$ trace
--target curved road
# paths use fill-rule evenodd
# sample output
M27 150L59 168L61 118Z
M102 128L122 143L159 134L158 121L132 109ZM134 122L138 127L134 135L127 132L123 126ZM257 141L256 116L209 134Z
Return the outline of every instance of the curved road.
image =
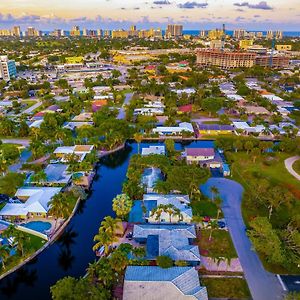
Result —
M290 174L294 176L294 177L300 181L300 175L294 170L292 166L293 166L294 162L295 162L300 159L300 156L294 156L289 158L284 161L286 169L287 169Z
M205 185L201 185L201 191L206 195L210 197L211 196L210 187L214 186L218 188L220 195L223 200L223 211L229 230L232 239L240 261L253 299L256 300L275 300L283 299L284 295L283 289L275 275L270 273L265 270L256 252L252 248L251 243L246 233L241 211L241 203L243 191L243 187L237 182L223 178L210 178Z

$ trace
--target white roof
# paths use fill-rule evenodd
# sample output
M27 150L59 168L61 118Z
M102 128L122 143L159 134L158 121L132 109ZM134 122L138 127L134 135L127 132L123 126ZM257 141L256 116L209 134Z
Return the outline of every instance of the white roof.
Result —
M37 120L30 124L29 127L32 128L40 128L40 126L43 122L44 121L42 118L41 120Z
M248 123L247 122L239 121L235 121L233 122L232 122L236 129L243 129L243 130L250 127Z
M148 155L154 154L165 155L165 146L150 146L147 148L142 148L142 154L143 156Z
M10 203L6 204L2 210L0 211L0 215L7 216L13 216L26 215L29 213L47 213L49 209L49 205L48 205L50 201L54 195L60 192L61 188L45 187L25 187L18 189L15 195L21 198L28 198L25 203Z
M75 146L63 146L61 147L57 147L54 152L54 154L72 154L74 152Z
M245 99L241 96L237 94L228 94L225 96L229 99L237 101L242 100L243 100Z
M277 100L284 101L282 98L273 94L268 94L264 95L265 94L261 95L263 97L269 100L275 100L279 101Z

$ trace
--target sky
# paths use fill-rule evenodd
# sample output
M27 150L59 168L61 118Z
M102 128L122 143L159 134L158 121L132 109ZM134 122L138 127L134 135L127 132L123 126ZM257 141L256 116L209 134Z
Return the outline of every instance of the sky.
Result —
M147 29L153 27L165 28L168 23L182 24L185 29L195 29L200 30L204 29L221 28L224 22L227 29L268 30L300 31L300 0L218 0L0 0L0 28L8 28L18 24L24 31L29 25L41 30L52 30L56 28L69 29L74 25L90 29L113 29L120 28L127 29L134 23L138 29Z

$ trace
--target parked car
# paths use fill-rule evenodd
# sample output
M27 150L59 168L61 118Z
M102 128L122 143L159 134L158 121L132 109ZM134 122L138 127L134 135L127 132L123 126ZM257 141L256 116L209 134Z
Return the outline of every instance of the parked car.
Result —
M8 202L9 200L9 196L5 194L0 194L0 202Z
M218 221L218 227L221 229L225 228L226 226L225 222L221 221Z
M130 232L126 235L126 237L128 240L132 240L133 236L133 234L134 233Z
M204 222L210 222L211 220L212 219L208 216L204 216L202 220Z

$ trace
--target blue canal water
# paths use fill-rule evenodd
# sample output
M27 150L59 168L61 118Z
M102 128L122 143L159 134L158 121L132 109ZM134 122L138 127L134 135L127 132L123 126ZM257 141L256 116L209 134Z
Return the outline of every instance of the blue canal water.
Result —
M80 206L76 214L72 219L61 238L43 252L35 259L14 273L0 281L0 299L21 300L19 299L44 300L51 299L50 291L50 287L55 284L58 280L66 276L83 276L87 267L90 262L94 261L95 255L92 249L94 236L97 232L101 222L105 216L110 215L114 216L112 209L112 200L117 194L121 193L123 181L125 180L130 157L137 152L137 145L134 143L128 145L125 149L102 159L97 168L97 174L93 183L89 198ZM200 141L186 144L175 143L176 150L184 150L185 147L212 147L213 141ZM149 146L149 143L142 143L141 147ZM163 143L152 143L152 145L158 145Z

